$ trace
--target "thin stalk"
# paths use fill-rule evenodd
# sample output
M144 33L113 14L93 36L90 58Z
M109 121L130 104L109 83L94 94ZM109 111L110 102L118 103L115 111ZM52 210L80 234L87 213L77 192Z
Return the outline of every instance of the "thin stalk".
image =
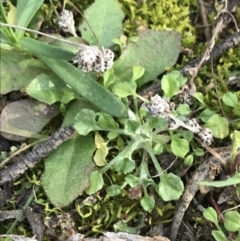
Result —
M10 228L8 229L7 234L13 233L12 232L16 225L18 221L22 218L23 214L23 211L22 212L21 211L15 220L12 224ZM23 210L25 209L29 206L34 198L34 190L27 200L23 208ZM39 188L37 185L35 192L36 192L40 189Z
M109 169L119 161L123 160L123 159L132 155L133 151L137 149L142 141L142 139L138 139L136 140L131 140L125 148L114 158L106 165L102 168L101 169L100 171L103 173L107 172Z
M66 43L76 46L80 47L81 48L85 47L87 45L72 42L68 40L66 40L62 38L57 37L47 34L34 30L18 26L10 24L8 24L0 22L0 26L4 26L12 28L14 28L30 32L44 36L57 40L59 40Z
M157 171L160 177L163 173L163 171L156 157L153 152L152 148L148 145L145 145L143 148L148 152L152 160Z

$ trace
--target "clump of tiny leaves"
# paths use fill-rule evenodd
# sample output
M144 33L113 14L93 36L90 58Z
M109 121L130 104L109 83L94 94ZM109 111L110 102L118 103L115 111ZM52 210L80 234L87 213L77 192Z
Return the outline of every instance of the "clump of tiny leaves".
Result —
M127 39L123 37L122 22L125 16L117 0L98 0L85 11L85 15L91 27L84 20L80 25L74 27L82 30L82 39L75 36L73 41L94 44L101 59L105 53L102 47L118 51L119 55L115 57L113 68L103 68L106 72L102 73L84 72L87 66L76 67L71 63L77 52L81 51L81 46L70 45L59 40L50 41L36 40L25 36L25 31L1 26L2 82L1 95L13 91L24 90L25 94L36 100L49 105L60 102L60 109L64 115L62 127L73 125L77 133L74 137L68 140L55 150L45 161L45 170L42 176L41 183L50 202L57 207L67 206L83 194L91 196L96 195L105 188L107 195L113 198L126 193L128 189L140 187L140 204L143 210L150 212L155 208L155 200L149 192L151 188L163 201L178 200L185 188L180 177L173 173L163 170L156 156L164 152L172 153L188 166L193 163L194 157L203 155L204 152L194 137L200 138L205 144L211 144L213 137L223 139L229 135L228 120L206 108L202 93L197 92L192 96L194 104L179 103L178 96L180 89L189 81L178 71L172 71L162 76L161 81L163 96L157 95L147 100L137 94L138 88L151 81L175 64L181 49L181 38L178 32L171 30L145 30L140 32L138 36ZM21 27L28 27L32 19L43 4L43 0L28 0L27 5L25 1L17 0L17 7L9 5L11 14L6 15L1 1L0 8L2 15L1 22L12 23ZM15 61L13 55L18 58L18 62L14 64L22 70L19 83L9 83L9 75L18 76L19 71L9 73L8 66ZM227 92L222 101L238 115L238 110L235 106L237 99ZM153 164L156 172L158 182L151 174L149 164ZM76 204L79 215L83 215L78 205ZM122 176L117 181L113 174ZM33 69L31 76L24 74ZM92 32L94 32L98 40L97 42ZM23 113L19 113L19 120ZM19 128L15 124L14 129ZM66 5L70 8L72 4Z
M205 218L211 222L216 226L217 230L213 230L212 233L216 241L237 240L235 241L240 240L240 216L239 212L235 211L227 211L224 215L224 220L223 225L219 224L217 214L215 210L211 207L210 207L205 210L203 214Z

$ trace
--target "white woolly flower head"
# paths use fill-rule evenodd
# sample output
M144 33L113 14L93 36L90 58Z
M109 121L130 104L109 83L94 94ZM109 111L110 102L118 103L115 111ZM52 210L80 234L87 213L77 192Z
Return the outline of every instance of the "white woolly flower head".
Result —
M73 63L79 63L77 64L81 66L83 72L88 72L92 71L99 72L104 72L108 69L112 67L113 64L114 54L110 49L103 49L105 48L100 49L96 46L86 46L80 50L76 55L73 60Z
M154 116L165 117L166 117L171 113L174 108L174 103L171 103L166 100L165 100L160 96L156 94L155 96L151 97L151 99L150 103L144 104L143 105L143 106L147 111L150 114Z
M75 28L74 24L75 24L72 12L68 10L64 9L60 16L58 20L58 24L61 29L65 32L68 32L75 36L77 36L76 31L75 33Z
M200 132L198 134L199 136L205 144L210 145L212 143L213 139L212 131L208 128L202 128Z

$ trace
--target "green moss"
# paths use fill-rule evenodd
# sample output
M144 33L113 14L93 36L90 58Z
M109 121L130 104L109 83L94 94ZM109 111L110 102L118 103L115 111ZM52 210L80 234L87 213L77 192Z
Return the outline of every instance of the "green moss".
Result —
M190 13L190 0L172 0L168 1L150 0L143 1L127 0L120 0L127 18L124 23L124 30L127 35L131 36L137 34L137 31L146 28L157 30L168 29L176 30L182 34L182 41L184 46L191 46L195 41L195 31L192 25L191 25L189 17Z

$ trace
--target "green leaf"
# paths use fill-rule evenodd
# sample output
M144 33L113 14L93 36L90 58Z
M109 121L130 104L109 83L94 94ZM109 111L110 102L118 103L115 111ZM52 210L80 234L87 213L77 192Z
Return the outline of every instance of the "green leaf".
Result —
M5 106L1 113L0 120L1 125L0 126L1 135L8 139L16 141L21 141L26 139L30 137L35 138L39 138L39 136L37 135L50 120L58 114L60 113L59 104L55 104L51 106L44 104L33 99L24 99L17 101L11 102Z
M63 122L61 126L62 127L64 127L69 126L74 124L74 119L79 112L84 109L90 109L96 111L96 107L95 107L89 102L87 100L79 99L80 100L75 100L71 101L71 102L68 106L66 113L65 113Z
M124 160L119 160L115 165L116 172L117 170L119 173L123 173L126 174L132 172L135 168L135 161L131 160L133 159L127 158L122 159Z
M236 131L236 130L232 132L230 136L231 136L232 142L232 146L231 150L232 154L232 160L230 161L234 161L235 158L239 152L240 142L240 131Z
M93 110L85 109L83 109L77 114L74 121L75 121L74 127L79 134L82 135L86 135L90 132L96 130L101 130L101 128L95 120L97 115L96 114Z
M119 195L121 192L121 187L118 185L114 185L116 184L109 186L106 190L109 196L113 197Z
M91 195L95 193L101 189L102 189L104 182L102 177L102 173L98 170L96 170L92 172L90 176L90 186L86 189L86 193L89 195Z
M193 162L193 155L188 155L184 160L184 165L187 166L191 166Z
M216 211L211 207L209 207L203 212L203 216L208 220L215 224L216 227L219 227L218 223L218 219Z
M154 146L153 150L155 155L158 155L162 153L163 151L163 145L162 145L159 143L158 143Z
M166 118L156 117L151 115L147 115L146 118L146 122L150 124L149 125L153 128L157 128L155 129L159 130L159 132L167 129L168 127L168 120Z
M240 214L236 211L227 211L225 214L224 226L228 231L233 232L239 232L240 230Z
M197 148L194 150L194 155L199 156L203 156L204 154L204 153L203 149Z
M97 82L95 80L90 74L86 74L79 70L69 63L63 60L52 59L41 56L36 54L39 59L40 59L50 68L67 84L72 87L74 91L78 93L101 110L115 117L123 117L127 115L126 107L123 104L117 97Z
M158 186L157 187L157 192L164 201L168 201L175 200L180 199L178 198L182 195L184 188L184 186L182 181L179 177L172 173L168 173L170 174L165 174L161 176L161 180Z
M238 100L236 95L231 92L228 92L222 96L222 99L225 105L229 106L234 107L238 105Z
M216 241L226 241L227 239L227 238L223 232L218 230L214 230L213 229L212 234Z
M229 133L229 131L228 122L226 118L224 118L217 114L214 115L208 119L205 126L211 129L212 132L214 137L222 139L226 137Z
M98 119L99 125L102 127L100 128L107 130L105 129L118 128L118 124L115 122L113 117L105 113L101 113L103 112L99 113L99 117Z
M171 149L173 154L178 157L184 158L185 156L189 151L189 142L187 140L174 136L172 138L171 145Z
M49 74L53 73L39 60L33 58L32 56L22 52L13 50L10 51L1 49L0 66L1 79L1 83L0 94L4 95L10 92L25 89L30 82L36 77L41 74Z
M204 109L206 110L202 111L198 117L199 118L204 122L207 122L209 118L215 114L214 112L209 109Z
M97 149L94 156L94 161L97 166L103 166L107 163L106 159L105 159L108 153L108 149L107 144L104 140L97 131L95 134L95 145Z
M148 212L151 212L153 209L155 205L155 201L153 197L149 196L145 196L141 199L140 203L144 210Z
M143 76L145 70L144 67L140 66L134 66L133 69L133 75L131 80L134 81L135 81Z
M56 59L60 59L64 60L71 61L75 55L76 54L72 52L49 44L44 43L40 41L25 37L23 37L19 42L21 46L25 48L31 52L33 52L36 54L51 58Z
M203 94L199 92L195 92L193 95L193 97L199 101L202 105L203 108L205 106Z
M141 182L140 178L137 177L131 174L130 174L126 176L125 179L126 181L132 188L138 186Z
M88 20L89 26L84 19L83 23L82 23L79 28L81 32L83 38L88 41L92 45L98 45L97 41L92 33L94 32L100 44L105 47L109 47L113 45L112 40L122 35L122 22L124 17L124 13L121 9L119 2L116 0L99 0L94 2L88 9L84 11L84 16ZM89 24L92 27L90 29Z
M188 104L181 104L176 108L176 112L180 115L184 115L183 116L189 115L191 110L190 109Z
M194 136L193 132L189 131L185 130L187 131L182 131L183 137L183 138L189 142L193 140L192 139L194 138Z
M28 1L22 0L18 0L17 3L17 10L16 25L22 27L27 27L42 4L43 4L44 0L37 0L39 1L33 0L26 0ZM24 33L24 30L17 29L16 32L16 34L19 40L23 35Z
M240 173L237 173L230 177L228 177L228 179L221 181L214 181L210 182L206 181L199 182L199 184L208 186L219 187L231 186L232 185L240 184Z
M45 164L45 171L43 175L42 182L45 191L48 197L55 206L66 206L71 202L89 186L89 176L95 166L92 160L92 155L95 149L95 147L92 134L84 137L79 135L65 142L46 159Z
M137 234L140 232L140 228L138 227L129 227L125 221L122 221L118 222L113 225L114 229L114 230L129 234ZM131 235L127 235L129 236Z
M66 86L66 85L59 77L54 74L51 75L41 74L40 75L33 79L26 89L26 93L32 97L42 102L46 103L50 105L58 101L59 101L65 104L69 103L72 99L76 98L77 96L74 91L70 88Z
M112 89L112 92L116 94L118 96L122 98L124 98L128 96L133 95L135 94L136 88L137 86L135 82L132 83L132 84L128 82L119 82L115 84L114 85Z
M130 80L132 76L132 68L135 66L141 66L145 68L144 75L139 79L137 81L138 86L142 86L143 84L148 82L155 78L169 67L176 63L179 54L181 46L181 41L179 33L172 31L162 31L146 30L140 32L137 42L130 42L120 57L115 63L113 67L116 77L116 81L123 81Z
M169 98L173 97L175 95L179 92L179 83L176 79L176 75L175 74L170 72L171 73L167 73L169 74L164 75L161 81L161 85L162 89L164 92L164 96L168 97Z
M133 136L140 135L141 133L141 125L139 121L132 120L130 119L126 119L125 123L124 124L124 133L127 135Z

